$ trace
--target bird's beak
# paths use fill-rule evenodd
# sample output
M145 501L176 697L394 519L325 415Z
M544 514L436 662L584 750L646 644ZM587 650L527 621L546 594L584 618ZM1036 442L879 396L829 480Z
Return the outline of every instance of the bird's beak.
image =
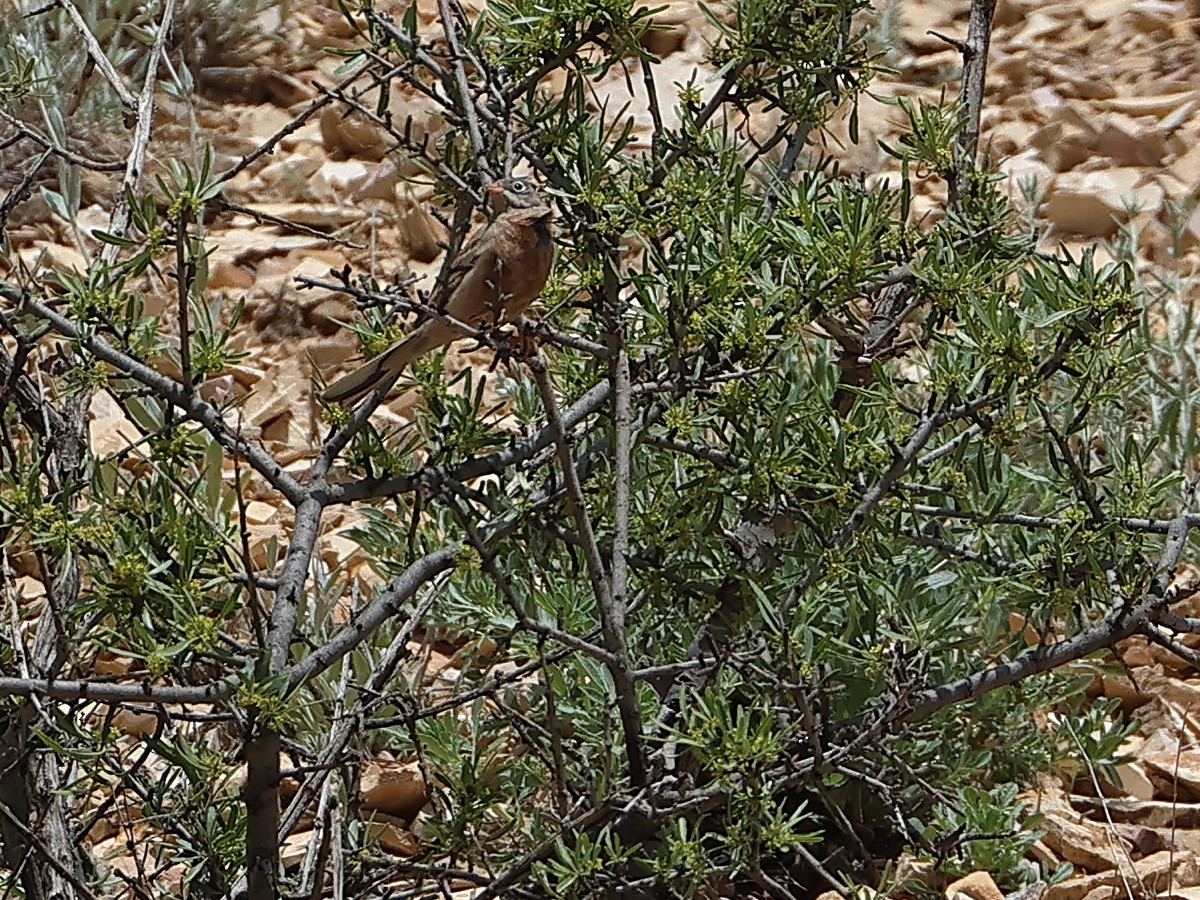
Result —
M492 196L496 196L504 193L504 187L498 182L493 182L485 188L486 193Z

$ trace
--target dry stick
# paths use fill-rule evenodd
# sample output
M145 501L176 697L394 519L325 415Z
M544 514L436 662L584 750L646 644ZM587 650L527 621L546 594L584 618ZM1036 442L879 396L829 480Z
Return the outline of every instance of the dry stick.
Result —
M0 233L6 228L8 216L13 209L27 198L31 190L34 179L46 161L52 154L52 150L46 149L32 162L21 179L8 193L0 204Z
M892 464L865 495L839 530L832 538L830 543L812 563L804 575L795 582L783 602L779 604L776 613L780 622L786 621L787 615L808 588L818 580L826 569L829 551L839 549L849 542L874 509L904 472L910 468L917 455L940 426L947 422L951 414L928 412L916 428Z
M233 432L214 406L185 391L180 383L113 347L100 337L83 333L71 320L31 297L23 296L25 307L46 321L65 337L80 341L88 351L126 376L144 385L160 398L174 405L205 428L224 449L245 459L250 466L295 506L308 492L259 444L252 442Z
M223 183L231 179L244 170L260 157L273 153L276 145L289 135L300 129L308 119L325 106L330 104L334 99L330 93L326 93L312 102L309 106L253 151L245 156L235 165L217 178L216 182ZM365 74L365 68L351 74L330 90L336 92L348 87Z
M634 682L632 678L624 629L624 610L615 610L609 583L605 577L603 563L568 442L568 435L548 375L543 357L538 354L531 358L530 363L557 447L563 480L572 514L582 542L589 576L596 599L605 648L616 658L607 667L613 680L625 739L631 782L636 788L644 785L648 779L641 739L642 726Z
M759 220L761 224L766 224L772 217L778 202L780 189L783 183L789 180L799 160L800 155L807 143L808 135L813 126L807 122L797 126L789 138L787 146L778 165L772 181L767 190Z
M1093 521L1097 524L1101 524L1109 520L1095 495L1094 486L1080 466L1066 439L1055 426L1045 405L1039 401L1035 401L1045 427L1058 449L1064 465L1068 468L1071 482L1076 492L1088 509Z
M795 852L841 897L845 900L851 900L855 895L848 890L845 885L833 876L812 853L805 848L803 844L797 843L794 847Z
M419 143L409 137L407 119L404 133L400 133L397 127L386 117L380 115L343 91L336 88L322 89L322 92L337 100L392 137L394 141L393 149L401 149L415 157L420 157L427 167L452 184L459 193L471 194L472 200L480 199L472 190L471 186L451 167L442 158L429 155L427 146L428 138ZM446 110L450 109L440 97L432 98Z
M176 282L180 352L181 378L185 393L190 396L194 390L191 358L189 308L189 301L191 285L191 274L187 256L187 231L189 223L188 207L182 203L176 221L175 249L176 265L175 278Z
M931 535L926 535L914 529L903 527L898 532L916 544L933 548L948 555L970 562L979 564L999 572L1019 571L1021 567L1013 561L1005 558L993 557L958 546L950 542Z
M1177 633L1187 633L1191 634L1200 633L1200 619L1183 616L1169 609L1164 609L1157 618L1157 622Z
M1200 653L1179 642L1170 639L1164 635L1151 623L1145 623L1139 632L1150 641L1177 656L1186 662L1200 673Z
M449 577L443 573L439 583L431 587L392 641L364 688L358 692L359 698L353 711L342 715L317 763L315 774L302 784L281 818L278 837L281 841L291 832L313 799L322 788L349 740L358 730L357 726L384 698L383 692L399 664L408 653L407 642Z
M1022 514L1005 514L990 516L980 512L949 507L940 507L923 504L913 504L911 508L913 512L937 518L948 518L987 524L1006 525L1034 529L1045 529L1074 524L1073 520L1065 517ZM1168 533L1174 520L1165 520L1130 517L1113 517L1108 520L1124 530L1162 534ZM1184 518L1189 527L1200 527L1200 513L1185 513Z
M115 198L114 207L110 220L109 231L119 237L124 236L132 218L129 199L137 189L144 165L152 126L158 65L174 18L176 0L165 0L157 34L149 56L146 77L137 101L137 121L133 141L120 191ZM121 246L114 244L105 244L101 252L101 260L108 265L115 264Z
M231 202L219 193L212 201L220 210L246 215L259 224L267 223L277 225L298 233L311 236L332 244L358 250L366 250L366 245L344 239L305 224Z
M55 699L74 700L89 700L114 703L183 704L213 704L221 702L232 696L237 686L237 680L214 681L201 686L176 686L45 678L0 677L0 697L17 696L41 696Z
M470 519L464 504L452 494L447 493L444 497L452 513L466 533L471 545L479 555L483 570L490 576L513 613L517 626L537 634L542 639L552 639L567 647L603 662L607 666L615 665L618 661L610 652L559 628L547 625L525 614L504 571L495 563L496 554L489 549L478 529Z
M94 171L113 172L125 170L125 163L119 161L105 162L89 159L58 146L50 139L44 137L32 128L0 108L0 121L5 122L15 129L20 135L32 141L56 156L71 164Z
M628 596L628 563L630 551L629 533L631 476L631 380L629 356L619 318L615 317L613 332L618 344L613 368L614 424L614 527L611 569L611 604L612 628L624 642ZM630 673L628 655L623 655L621 661L626 673ZM634 786L641 786L640 782L634 780ZM628 679L632 687L632 674Z
M446 44L450 49L450 59L454 67L454 77L462 107L463 118L467 120L467 133L470 138L470 149L475 150L476 164L490 182L492 179L491 170L487 165L487 147L484 143L484 135L479 129L479 120L475 115L475 102L470 95L470 85L467 81L467 68L462 61L462 49L458 44L458 31L454 22L454 15L450 11L450 0L438 0L438 15L442 20L442 28L446 37Z
M948 183L948 205L954 209L961 209L961 174L976 154L980 129L980 123L992 23L997 0L972 0L971 4L967 40L960 47L963 57L962 96L962 128L958 136L953 174Z
M744 60L738 62L732 67L707 103L698 113L691 126L695 133L700 133L708 121L727 100L731 91L736 87L738 78L750 64ZM648 179L647 189L643 192L643 196L648 196L650 191L659 186L672 170L676 162L690 149L689 142L685 140L668 153L657 170Z
M556 432L552 425L548 424L532 435L514 443L508 448L468 460L451 468L448 473L449 477L462 482L498 472L512 465L526 461L554 443ZM330 504L341 504L410 492L416 489L419 483L417 474L385 479L364 479L344 485L330 485L327 490ZM563 428L570 429L602 408L610 396L611 384L608 380L599 382L562 414Z
M602 29L593 23L585 32L565 47L555 56L545 62L506 93L505 99L509 105L537 85L543 77L556 70L577 53L584 45L593 41L602 34Z
M999 687L1015 683L1034 674L1057 668L1136 633L1168 602L1172 593L1169 586L1172 575L1186 544L1190 516L1183 512L1172 521L1158 566L1158 575L1143 599L1131 607L1114 610L1097 625L1072 638L1033 648L1011 661L995 665L982 672L918 694L910 700L904 712L904 719L923 718L951 704L978 697Z
M310 680L347 654L369 637L386 621L398 613L403 605L428 581L453 567L458 550L457 546L448 546L433 552L412 563L407 570L393 579L357 616L324 644L289 669L286 690L291 691Z
M18 830L32 848L38 852L55 872L75 889L81 897L95 900L95 896L85 884L78 880L75 874L59 861L60 854L56 853L43 842L37 833L28 828L21 820L6 804L0 803L0 814L9 821L10 825Z
M82 16L71 0L57 0L57 5L65 11L80 34L88 54L100 72L113 88L121 102L127 109L132 110L137 106L137 102L107 57Z

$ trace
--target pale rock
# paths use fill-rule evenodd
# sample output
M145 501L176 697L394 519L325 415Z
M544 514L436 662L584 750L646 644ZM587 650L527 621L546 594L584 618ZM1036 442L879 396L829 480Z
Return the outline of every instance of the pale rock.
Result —
M1124 168L1081 173L1071 172L1058 174L1051 186L1046 209L1047 216L1059 231L1075 234L1102 237L1112 236L1118 228L1116 218L1125 219L1130 203L1138 204L1144 209L1153 205L1154 191L1157 191L1157 201L1161 204L1161 188L1139 188L1143 175L1135 169Z
M228 371L234 378L237 383L243 387L250 388L257 384L264 376L264 370L243 361L229 367Z
M309 846L314 833L310 830L287 835L280 848L280 860L286 869L293 868L305 859L309 851Z
M1200 829L1200 804L1181 802L1111 798L1093 798L1075 797L1076 804L1094 818L1110 818L1114 821L1141 825L1152 828L1173 830L1178 833Z
M368 177L369 171L366 162L355 159L339 161L327 161L322 164L318 172L310 179L309 186L316 197L325 201L344 201L349 200L354 188Z
M1093 27L1103 26L1124 15L1132 8L1136 0L1089 0L1081 5L1081 11L1085 20Z
M1166 0L1139 0L1132 4L1130 9L1132 21L1135 27L1146 35L1155 36L1157 32L1168 31L1179 21L1180 11L1177 3Z
M45 586L39 579L26 575L16 577L14 586L17 598L22 601L27 602L41 599L46 596Z
M1125 794L1136 799L1146 801L1154 799L1155 792L1154 785L1142 765L1136 762L1119 763L1115 770L1120 782L1120 788Z
M1096 151L1111 158L1117 166L1138 166L1159 167L1167 153L1164 136L1153 126L1121 114L1113 113L1106 117L1105 123L1096 138Z
M286 157L269 164L256 174L250 188L254 192L265 190L269 191L271 196L289 199L304 199L308 194L308 180L316 174L321 166L321 159L316 156L293 153Z
M1042 5L1034 0L998 0L993 20L994 26L997 30L1020 24L1030 12Z
M247 525L248 540L250 551L251 561L256 569L263 570L269 568L268 563L272 561L272 556L276 562L281 555L280 545L281 529L277 524L268 525Z
M1024 19L1024 26L1020 32L1010 37L1006 43L1011 47L1015 48L1042 45L1049 39L1068 28L1069 22L1065 17L1048 13L1034 8Z
M1185 251L1192 249L1200 245L1200 206L1197 206L1192 212L1182 230L1180 237L1181 249Z
M158 727L158 716L153 713L142 712L126 707L122 707L113 715L112 722L117 729L133 737L143 737L154 734Z
M1148 698L1143 689L1133 680L1123 673L1103 672L1098 676L1101 684L1100 694L1106 697L1121 700L1124 705L1134 708L1144 703Z
M1190 187L1182 182L1170 170L1163 170L1153 176L1154 181L1163 189L1166 201L1180 202L1187 199L1191 191Z
M243 418L245 423L262 428L291 409L296 408L301 397L308 389L307 379L296 369L295 360L289 359L270 368L256 386L243 408Z
M18 255L22 262L31 269L41 272L48 268L62 271L85 272L88 267L88 261L77 249L45 241L39 240L19 251Z
M211 265L208 280L208 288L216 290L249 290L254 284L254 274L247 269L230 261L224 260L217 260Z
M390 160L369 165L366 175L350 184L350 199L356 202L368 200L394 201L398 183L398 166Z
M1195 590L1191 585L1197 575L1192 571L1187 573L1187 580L1181 584L1180 588L1184 591L1176 601L1171 604L1171 609L1180 615L1200 617L1200 591Z
M1197 109L1200 105L1200 100L1191 100L1182 104L1160 120L1158 127L1165 136L1171 136L1183 125L1193 120Z
M1164 850L1174 849L1176 845L1172 841L1166 832L1143 826L1117 823L1113 826L1116 834L1129 843L1132 848L1132 853L1135 858L1142 858Z
M960 51L954 48L948 47L942 51L923 54L915 58L911 67L912 74L922 83L927 83L929 79L940 77L950 78L955 77L961 68L962 58Z
M264 103L237 108L237 130L256 146L293 124L293 115L287 110L274 104ZM297 144L305 141L314 142L320 137L316 121L310 121L281 139L279 146L282 151L290 153L295 149Z
M1037 862L1046 867L1047 870L1052 871L1062 862L1061 858L1042 840L1039 839L1031 845L1029 853Z
M92 454L100 458L108 458L125 451L140 440L142 436L138 428L122 414L104 416L93 420L89 427L89 444Z
M1042 158L1045 164L1055 171L1061 172L1073 169L1092 155L1095 133L1091 127L1064 121L1059 119L1036 131L1030 137L1029 142L1031 146L1042 151Z
M975 871L947 886L943 894L949 900L955 900L960 897L964 897L970 900L1003 900L1004 894L996 885L990 874L982 871Z
M102 650L97 655L90 668L91 674L98 676L125 675L133 668L133 661L129 658L116 655L106 650Z
M1029 123L1021 119L1015 119L997 123L983 130L984 142L994 159L999 158L1007 159L1026 150L1033 129Z
M947 46L946 42L930 33L935 30L944 33L951 32L953 25L953 10L944 4L929 2L907 3L899 7L899 14L902 21L902 34L905 44L914 54L921 55L943 51Z
M1151 777L1158 776L1161 786L1159 793L1160 799L1169 800L1174 799L1175 790L1177 786L1184 789L1193 796L1188 799L1194 799L1200 795L1200 751L1190 750L1182 750L1177 753L1171 752L1162 752L1143 754L1141 759Z
M1040 192L1045 190L1054 176L1054 172L1040 159L1037 151L1031 149L1003 160L997 168L1008 177L1014 188L1024 191L1027 185Z
M1033 90L1030 94L1030 98L1033 102L1036 110L1045 113L1050 113L1062 107L1064 100L1052 86L1044 85Z
M262 437L265 442L277 442L285 446L290 445L293 432L293 422L295 417L290 410L285 410L262 426Z
M397 202L398 212L399 237L402 245L411 258L423 263L431 263L441 255L442 249L438 242L442 240L441 228L422 203L418 202L409 190Z
M682 49L687 40L690 23L696 19L703 19L692 4L683 2L670 2L652 17L650 29L642 36L641 43L648 50L659 57L663 57Z
M402 763L373 759L364 764L359 783L362 809L388 814L406 822L412 821L428 799L424 780L416 761Z
M1107 831L1105 826L1090 821L1073 814L1046 813L1038 826L1044 833L1043 840L1056 854L1079 867L1089 871L1101 871L1111 868L1116 862L1114 857L1128 852L1129 846L1123 846Z
M335 568L344 564L357 554L361 554L361 547L354 541L340 534L325 535L321 540L320 556L323 562L331 568Z
M1070 88L1070 92L1076 97L1092 101L1109 99L1118 95L1112 77L1098 77L1096 72L1082 74L1076 67L1056 66L1047 66L1045 72L1058 82L1061 88Z
M1116 889L1116 896L1128 896L1123 892L1128 881L1139 895L1155 896L1170 884L1187 887L1195 885L1200 877L1200 870L1194 853L1162 851L1130 864L1127 859L1120 859L1117 867L1101 873L1071 878L1050 887L1044 900L1082 900L1098 889L1106 889L1104 896L1112 898Z
M407 829L402 821L382 813L376 813L368 823L368 832L378 843L381 849L391 854L407 857L415 855L421 849L421 842Z
M1175 677L1164 677L1160 676L1153 688L1156 695L1177 704L1186 710L1200 710L1200 685Z
M359 158L378 161L384 157L390 142L386 134L374 124L363 120L359 114L351 112L347 115L344 110L334 106L328 106L320 113L319 124L322 141L329 156L333 159Z
M277 516L278 512L277 508L273 505L257 500L246 503L244 515L247 523L258 525L262 525L271 521Z

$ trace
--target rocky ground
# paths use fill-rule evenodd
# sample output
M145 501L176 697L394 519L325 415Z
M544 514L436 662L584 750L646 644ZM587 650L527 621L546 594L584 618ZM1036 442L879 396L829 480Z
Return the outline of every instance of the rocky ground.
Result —
M1101 257L1132 255L1147 287L1185 307L1193 304L1200 245L1200 69L1200 3L1195 0L1002 0L997 12L982 133L1021 206L1039 210L1046 243L1077 249L1101 241ZM350 303L329 291L297 288L296 276L323 278L346 265L385 280L436 267L440 227L427 211L430 195L405 183L403 167L385 156L385 140L369 126L330 107L281 140L277 150L232 180L225 197L255 213L224 212L212 222L211 296L228 304L244 299L247 310L237 340L249 356L211 389L247 395L243 421L283 463L302 471L321 433L311 374L343 372L357 352L357 338L339 324L355 314ZM1064 859L1075 866L1074 876L1049 888L1051 900L1098 900L1120 894L1200 899L1200 683L1179 660L1136 638L1121 649L1124 674L1096 674L1095 691L1117 699L1141 721L1116 789L1081 771L1073 783L1049 779L1025 797L1044 816L1034 857L1051 868ZM318 95L313 83L332 86L339 61L323 51L355 41L333 4L294 4L285 20L274 10L261 22L273 41L262 42L242 66L198 73L202 96L191 108L163 97L155 147L214 145L219 172L269 138ZM898 0L880 8L882 34L894 48L884 61L895 71L876 82L875 94L929 98L956 91L960 52L930 32L965 37L967 2ZM362 809L381 813L376 831L388 852L412 854L421 843L410 827L423 798L412 765L382 757L365 767ZM10 220L14 259L30 269L87 266L70 228L38 201L21 206ZM861 141L851 146L838 126L822 138L824 150L841 158L844 170L895 178L893 162L877 144L895 134L897 110L868 95L861 100ZM649 39L681 83L703 62L709 27L691 4L680 1L658 14L664 28ZM264 485L255 485L247 511L255 561L265 566L270 546L287 539L286 505ZM319 543L320 559L341 577L375 580L342 530L357 522L352 512L334 512ZM117 406L100 394L93 403L93 450L102 456L117 453L138 435ZM79 233L107 227L108 177L85 180ZM91 834L99 852L119 849L127 835L102 823ZM983 872L955 888L978 900L1000 896ZM429 131L437 129L436 113L411 96L396 99ZM941 185L931 178L921 183L917 214L933 214ZM28 600L45 594L35 571L18 565L19 586ZM453 667L452 657L424 647L431 682ZM379 413L399 425L411 410L412 396L399 396ZM164 309L174 301L164 288L152 288L147 301ZM451 366L486 365L484 353L455 358ZM131 716L123 725L134 735L144 726ZM928 877L922 867L905 860L910 875ZM617 75L608 89L619 95L626 81ZM293 849L302 854L308 834L299 833ZM422 15L432 20L433 6L422 2ZM0 278L13 266L0 261Z

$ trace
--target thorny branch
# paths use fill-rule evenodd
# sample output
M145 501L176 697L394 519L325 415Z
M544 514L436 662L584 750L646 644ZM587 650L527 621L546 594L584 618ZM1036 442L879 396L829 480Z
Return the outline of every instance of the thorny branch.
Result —
M184 381L169 378L46 301L5 285L1 294L209 433L285 497L295 514L279 576L260 580L246 550L232 581L274 591L263 646L242 653L258 682L275 684L285 699L309 690L339 662L345 666L390 624L398 627L379 664L348 699L344 674L326 747L292 773L303 780L285 811L280 812L280 752L289 746L278 722L237 700L241 679L230 673L201 684L60 679L51 671L0 680L0 695L152 708L165 721L167 703L200 706L234 715L243 726L248 834L245 872L233 891L275 897L280 844L315 803L328 801L328 781L360 729L377 732L463 711L473 702L502 705L501 690L536 676L550 695L554 668L577 653L603 664L611 680L625 748L625 772L606 772L604 792L566 784L563 736L554 721L547 739L518 711L500 708L554 773L559 808L543 839L497 873L426 867L482 886L481 897L513 896L534 866L582 835L634 827L648 834L679 816L691 820L724 806L746 786L740 774L697 785L669 739L684 678L702 690L724 671L769 684L775 710L786 710L787 751L756 776L778 794L810 784L890 739L889 729L1143 633L1184 655L1189 652L1153 630L1197 631L1200 624L1171 612L1172 576L1200 513L1182 512L1170 519L1111 517L1048 411L1043 425L1071 470L1073 490L1095 522L1167 537L1152 584L1139 599L1119 601L1100 624L950 683L930 687L920 675L898 668L887 694L859 715L839 720L828 715L827 700L838 687L797 675L764 677L766 648L737 621L745 599L729 587L679 573L634 534L633 488L647 447L724 471L754 473L746 455L697 442L662 424L672 400L711 394L722 385L769 375L774 357L731 373L728 359L694 346L632 354L616 293L617 267L607 268L606 344L539 322L529 328L547 345L576 352L607 372L560 402L545 349L527 363L542 406L541 419L499 448L378 478L343 477L338 458L366 428L388 389L382 389L328 434L304 476L293 474L193 390L188 352L186 219L179 219L176 264ZM400 571L346 622L315 639L297 625L313 585L317 540L328 507L405 495L449 512L509 609L512 635L537 636L538 658L452 691L446 700L420 707L414 691L398 715L377 714L393 698L388 687L437 594L468 559L459 542L411 544ZM402 50L406 60L393 67L375 50L366 65L323 94L222 178L242 172L324 107L335 103L379 126L401 147L462 191L446 259L463 239L474 202L474 179L514 163L495 156L501 146L567 186L554 158L514 135L513 110L548 75L606 37L599 27L589 27L530 72L503 82L464 41L464 11L452 0L439 0L438 14L448 58L374 12L368 23ZM1072 523L1067 516L972 511L956 505L910 502L936 492L912 475L970 444L1004 415L1011 391L987 386L972 399L929 397L876 474L854 485L837 521L823 527L803 506L813 499L798 491L779 518L821 547L774 608L774 627L789 629L801 600L828 574L830 561L867 532L888 500L896 500L906 518L896 532L916 546L1003 573L1018 568L1007 556L977 552L940 536L949 523L1043 531ZM582 554L598 622L578 634L522 605L496 550L518 533L523 541L549 540ZM911 267L899 265L859 285L875 314L859 333L830 316L821 321L845 353L846 387L868 384L870 368L905 351L899 333L924 303ZM628 635L643 595L637 589L638 571L660 569L682 598L695 594L719 606L698 628L686 658L644 662ZM699 134L738 99L748 60L732 65L692 116L689 134L674 135L659 103L652 64L643 59L642 72L655 133L641 199L648 198L696 148ZM458 172L433 146L370 109L363 99L393 78L410 84L462 128L475 159L471 172ZM964 54L964 124L958 143L960 169L976 150L993 2L974 0ZM22 367L34 341L4 317L0 325L18 341L18 356L0 353L0 377L32 433L44 438L65 426ZM763 226L772 222L780 189L795 177L812 125L794 123L769 144L783 146L756 217ZM123 185L136 189L149 142L156 64L136 102L139 122ZM1021 387L1032 390L1060 372L1081 336L1075 330ZM21 134L75 165L95 165L41 139L17 122ZM757 868L755 882L776 897L792 895L770 872ZM611 510L589 493L611 463ZM369 292L343 281L304 281L363 300ZM114 206L112 231L123 235L130 221L123 193ZM582 201L585 239L597 239L595 207ZM828 884L837 880L814 854L802 854L805 864ZM159 60L170 22L168 2L150 59ZM773 517L749 508L744 523L771 530ZM456 322L482 345L500 347L490 334ZM397 303L395 307L446 318L434 305ZM648 682L661 699L651 715L642 715ZM108 245L105 260L114 264L121 248ZM722 642L706 640L717 627L725 630ZM525 506L493 515L520 498ZM119 75L103 72L120 93Z

